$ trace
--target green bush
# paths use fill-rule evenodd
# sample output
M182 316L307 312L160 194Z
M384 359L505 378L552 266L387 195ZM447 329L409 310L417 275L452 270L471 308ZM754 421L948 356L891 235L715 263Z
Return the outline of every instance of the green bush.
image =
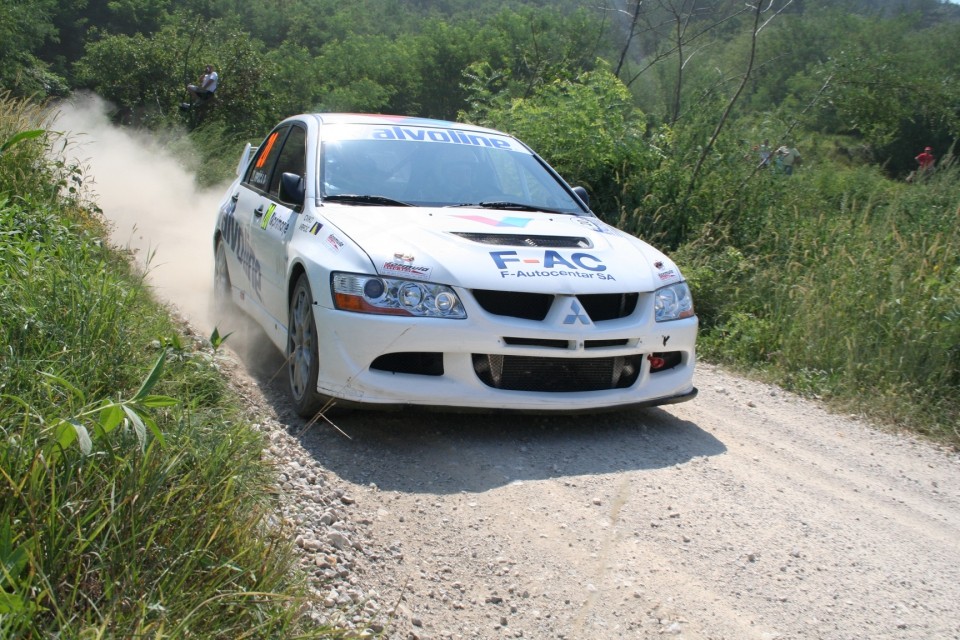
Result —
M97 212L83 207L82 175L50 154L48 134L17 137L17 131L38 131L45 114L37 107L0 101L0 275L0 502L0 637L173 637L242 638L336 637L336 632L299 621L304 592L298 580L290 544L270 522L277 507L269 492L273 474L260 459L264 440L242 418L218 368L214 348L183 339L164 309L151 300L141 276L133 272L124 258L107 249Z

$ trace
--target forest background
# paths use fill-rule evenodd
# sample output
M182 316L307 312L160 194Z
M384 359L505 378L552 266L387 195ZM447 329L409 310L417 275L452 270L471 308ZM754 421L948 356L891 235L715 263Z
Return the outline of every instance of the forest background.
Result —
M960 121L960 6L937 0L574 0L507 2L499 0L270 0L258 3L224 0L0 0L0 87L11 96L49 103L83 89L109 100L117 125L151 130L181 152L205 185L230 176L243 142L259 140L280 118L306 111L380 112L462 120L506 130L529 143L572 183L587 187L598 216L669 251L692 283L701 323L700 355L753 371L798 392L822 397L839 407L954 443L960 441L960 204L954 155ZM208 62L216 67L222 81L213 104L183 113L184 90ZM766 139L771 148L796 147L803 159L792 175L760 162L760 147ZM915 157L928 145L937 156L936 170L918 175Z

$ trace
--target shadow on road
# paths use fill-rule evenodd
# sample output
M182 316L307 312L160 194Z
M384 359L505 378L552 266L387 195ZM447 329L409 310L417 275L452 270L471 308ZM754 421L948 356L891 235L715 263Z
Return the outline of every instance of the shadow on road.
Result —
M515 482L658 468L682 464L696 457L718 455L726 450L721 442L695 425L656 408L585 416L559 416L353 413L336 419L336 424L353 438L349 440L328 426L315 425L300 435L301 444L324 466L348 481L361 484L375 483L381 490L440 494L483 491Z
M661 408L637 409L590 415L539 415L438 413L412 410L332 412L331 419L342 433L322 420L310 426L291 411L287 391L282 359L278 354L265 358L262 351L255 366L249 367L267 399L288 429L320 464L349 482L407 493L448 494L462 492L481 492L515 482L661 468L685 463L694 458L722 454L727 448L711 434Z

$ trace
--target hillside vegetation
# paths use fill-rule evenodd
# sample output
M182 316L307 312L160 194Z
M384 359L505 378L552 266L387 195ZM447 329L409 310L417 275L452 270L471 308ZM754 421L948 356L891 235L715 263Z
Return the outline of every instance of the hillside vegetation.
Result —
M220 0L0 1L0 195L0 637L300 637L298 586L287 551L268 525L270 476L259 459L261 438L239 419L216 364L220 337L187 337L150 298L125 259L105 247L101 216L82 190L86 176L57 153L70 143L48 130L48 108L77 90L95 91L112 102L116 124L155 131L179 149L182 136L199 152L198 179L209 184L231 173L241 142L259 139L280 117L309 110L378 111L458 119L508 130L531 144L572 182L588 187L596 214L671 251L692 283L702 324L699 352L831 403L955 446L960 439L960 184L953 154L960 122L960 7L936 0L655 0L600 3L472 0L292 0L263 4ZM224 80L215 102L203 109L182 112L183 88L210 62ZM803 160L792 172L760 162L763 148L797 147ZM938 158L933 170L917 173L916 155L929 145ZM336 636L335 630L309 629L313 637Z
M127 257L106 248L101 216L83 194L83 171L48 152L64 143L44 128L48 115L35 105L0 95L0 440L0 638L250 638L342 637L333 630L301 625L299 611L306 595L294 572L289 543L276 525L272 473L262 460L263 438L239 417L241 403L227 388L216 357L219 335L202 341L172 323L167 310L153 302L142 275L131 270Z

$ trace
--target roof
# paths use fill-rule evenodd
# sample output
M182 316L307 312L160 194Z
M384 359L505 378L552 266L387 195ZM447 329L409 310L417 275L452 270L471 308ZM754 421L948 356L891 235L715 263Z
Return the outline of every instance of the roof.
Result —
M439 128L452 128L505 135L501 131L470 124L443 120L406 116L382 114L346 113L311 113L292 117L296 118L313 117L325 124L366 124L390 126L403 125Z

